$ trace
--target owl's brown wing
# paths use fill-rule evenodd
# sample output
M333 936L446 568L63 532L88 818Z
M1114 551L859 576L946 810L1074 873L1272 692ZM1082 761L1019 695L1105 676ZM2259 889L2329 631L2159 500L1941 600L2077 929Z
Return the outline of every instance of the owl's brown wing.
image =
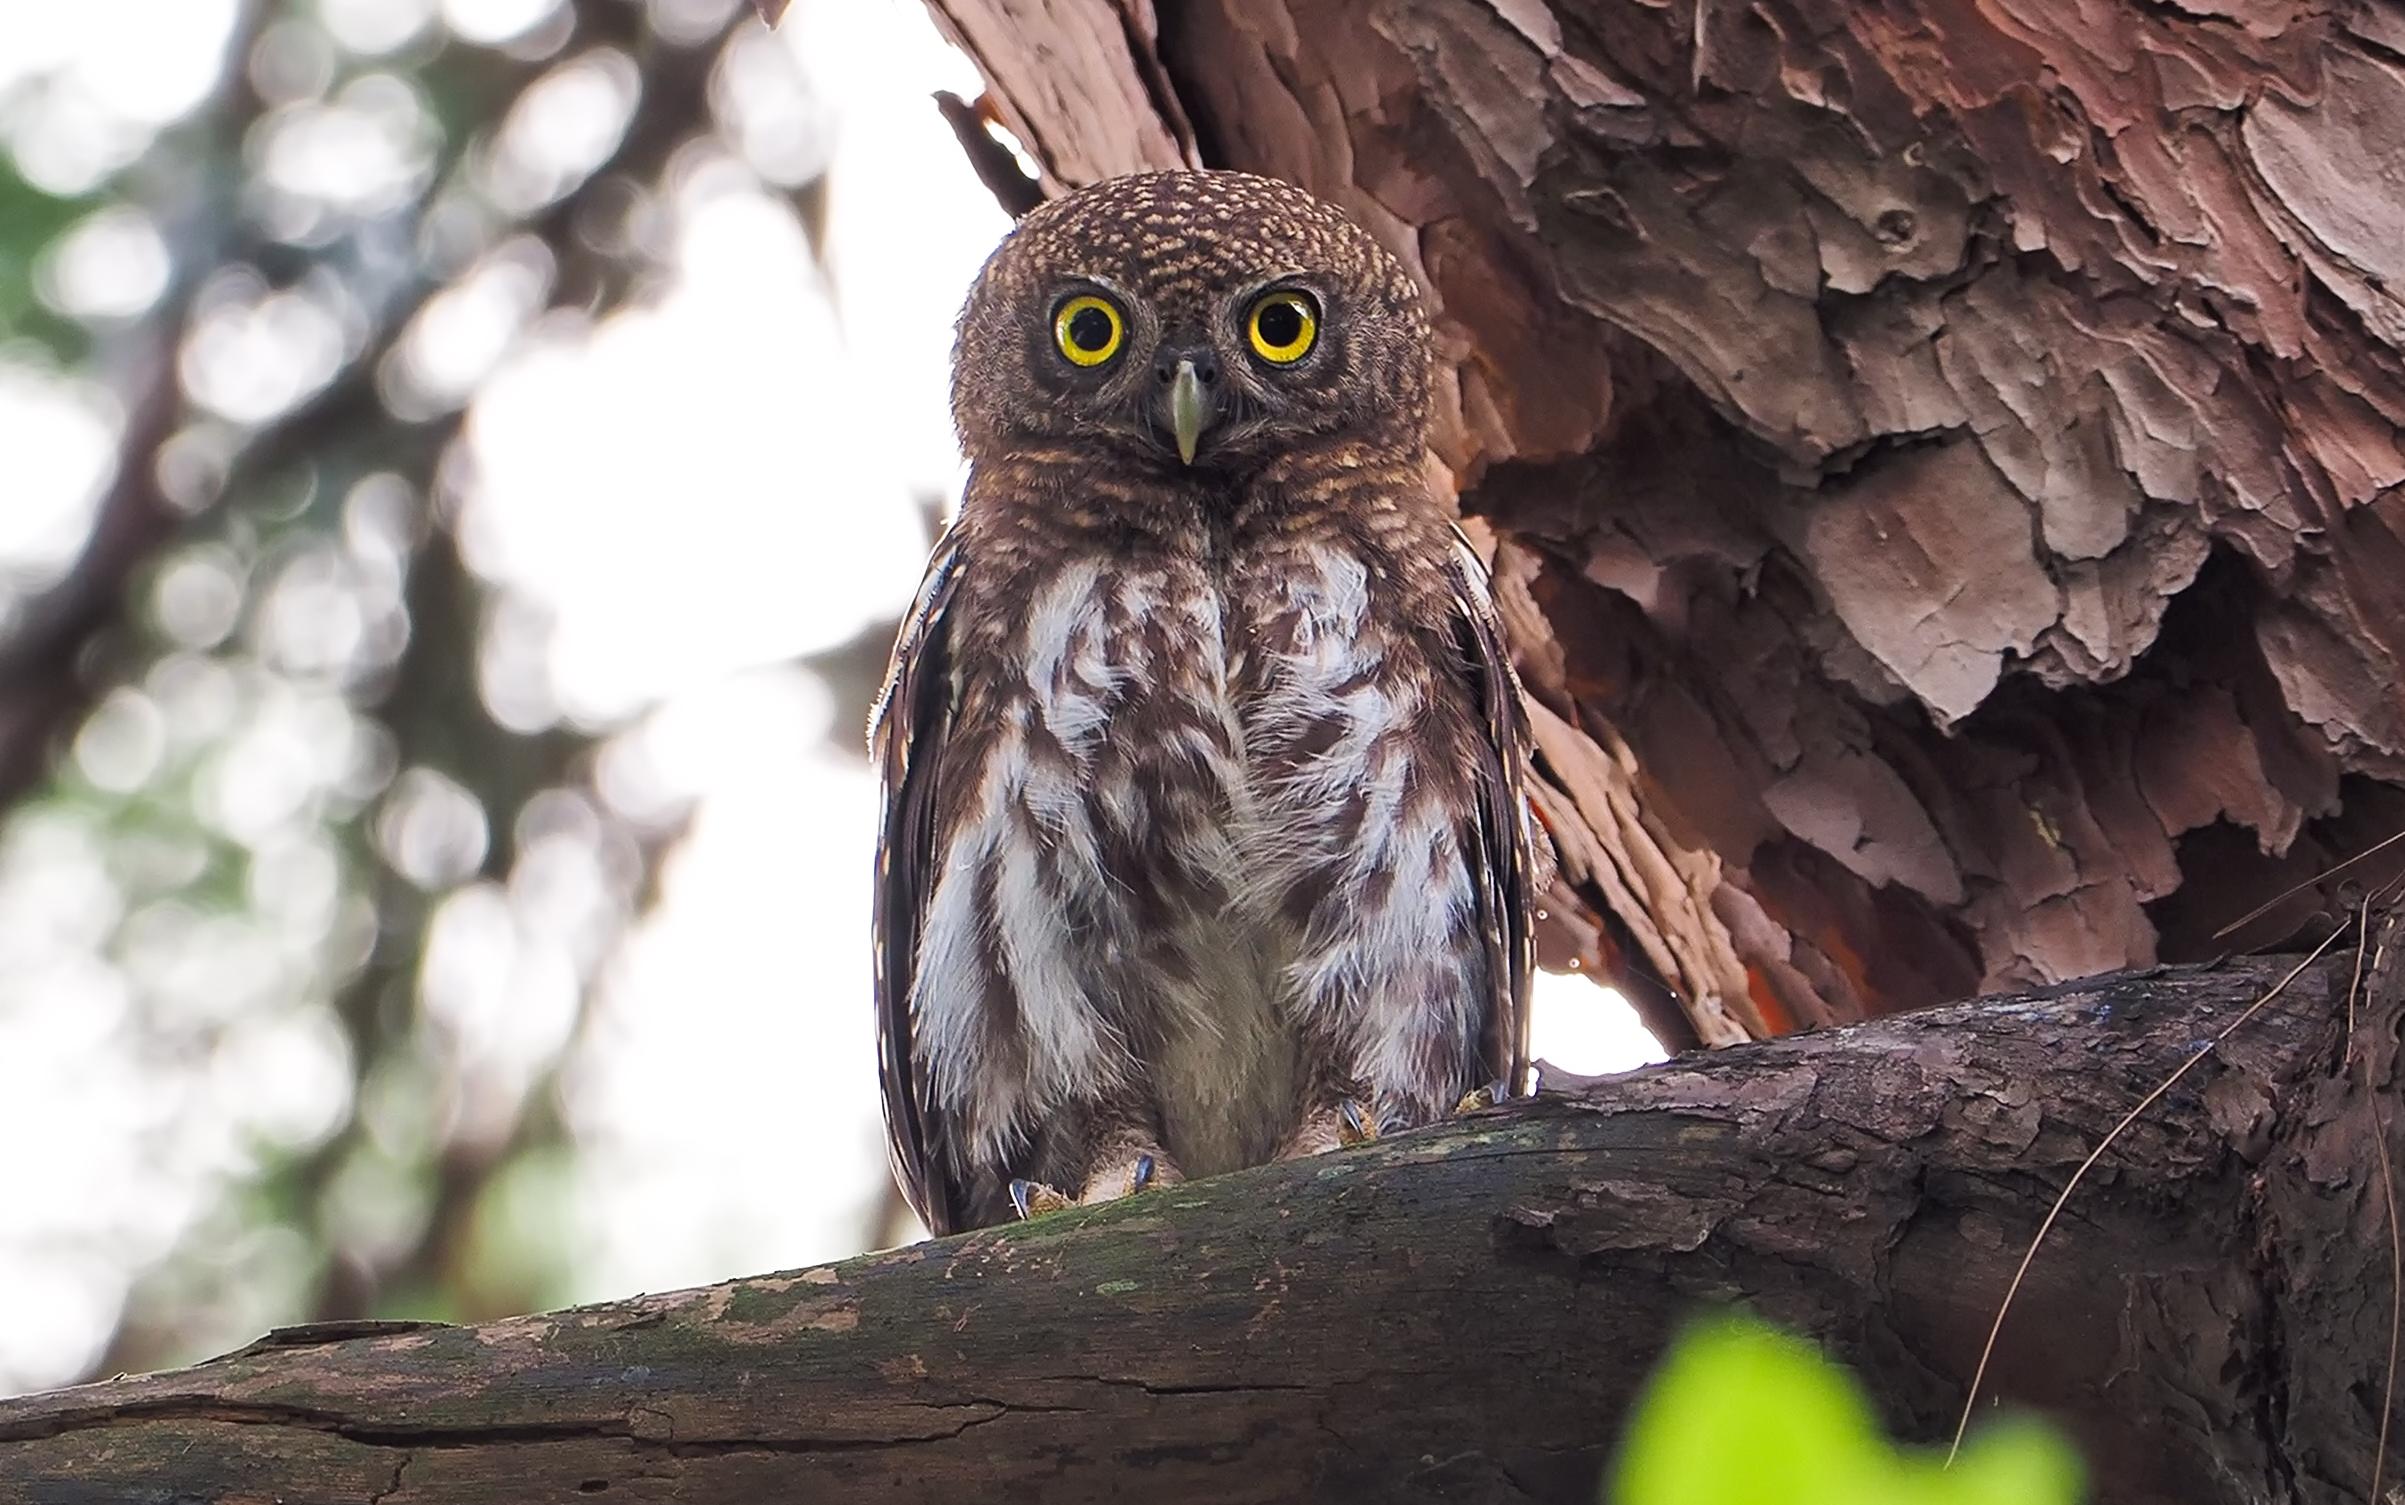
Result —
M1473 848L1480 919L1496 994L1486 1017L1482 1043L1485 1066L1513 1097L1530 1091L1529 992L1534 970L1533 923L1538 864L1535 843L1547 839L1534 822L1526 792L1530 734L1521 691L1492 601L1487 571L1467 537L1457 527L1448 578L1454 600L1454 631L1483 714L1485 735L1478 772L1477 839Z
M947 613L965 559L957 527L938 541L911 613L903 625L870 727L871 754L880 771L884 797L872 923L881 1087L893 1173L918 1217L937 1235L959 1229L964 1200L941 1151L945 1127L914 1064L911 995L921 928L937 877L938 855L935 848L936 774L954 706Z

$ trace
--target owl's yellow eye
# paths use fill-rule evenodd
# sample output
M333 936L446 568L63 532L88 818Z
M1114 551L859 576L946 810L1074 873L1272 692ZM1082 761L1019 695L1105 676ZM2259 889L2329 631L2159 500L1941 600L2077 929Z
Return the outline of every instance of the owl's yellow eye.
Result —
M1081 295L1066 300L1055 313L1053 326L1056 344L1062 355L1076 366L1091 368L1102 364L1116 355L1124 343L1125 327L1121 314L1108 300L1092 295Z
M1315 344L1318 331L1317 309L1309 296L1293 291L1276 291L1263 296L1253 306L1247 321L1247 334L1253 351L1268 363L1289 365L1303 358Z

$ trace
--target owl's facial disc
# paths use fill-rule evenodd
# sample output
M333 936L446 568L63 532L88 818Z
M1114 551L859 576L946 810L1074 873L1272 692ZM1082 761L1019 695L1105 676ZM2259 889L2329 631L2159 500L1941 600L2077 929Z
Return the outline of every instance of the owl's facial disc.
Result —
M1175 308L1176 321L1151 352L1151 391L1147 411L1136 420L1144 433L1170 436L1182 466L1194 466L1207 438L1218 455L1244 450L1281 431L1316 384L1305 372L1320 337L1323 304L1318 296L1289 284L1217 296L1207 306Z
M1356 223L1293 185L1234 173L1175 171L1107 179L1032 210L989 259L963 311L953 369L953 412L971 462L1128 466L1181 492L1230 497L1317 454L1343 464L1390 455L1414 463L1424 449L1430 404L1430 328L1411 274Z

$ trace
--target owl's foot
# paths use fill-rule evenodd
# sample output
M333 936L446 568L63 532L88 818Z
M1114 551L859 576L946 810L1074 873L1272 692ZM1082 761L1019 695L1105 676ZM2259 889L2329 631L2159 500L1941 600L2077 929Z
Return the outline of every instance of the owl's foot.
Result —
M1065 1209L1076 1204L1068 1196L1048 1184L1021 1178L1009 1182L1008 1192L1011 1202L1022 1220Z
M1157 1151L1141 1150L1103 1164L1087 1177L1079 1194L1074 1197L1045 1183L1016 1178L1009 1185L1010 1200L1022 1220L1080 1205L1091 1206L1113 1201L1131 1194L1182 1180L1182 1174Z
M1109 1201L1157 1186L1171 1184L1184 1178L1158 1151L1140 1150L1101 1166L1089 1175L1079 1198L1080 1204L1091 1205Z
M1483 1111L1497 1107L1506 1097L1506 1081L1498 1080L1473 1089L1463 1095L1452 1110L1452 1116L1460 1116Z
M1367 1115L1362 1105L1356 1100L1348 1098L1338 1106L1337 1144L1341 1147L1349 1148L1374 1141L1380 1136L1375 1120Z
M1363 1103L1348 1097L1333 1104L1310 1110L1273 1157L1281 1161L1369 1143L1379 1138L1377 1120Z

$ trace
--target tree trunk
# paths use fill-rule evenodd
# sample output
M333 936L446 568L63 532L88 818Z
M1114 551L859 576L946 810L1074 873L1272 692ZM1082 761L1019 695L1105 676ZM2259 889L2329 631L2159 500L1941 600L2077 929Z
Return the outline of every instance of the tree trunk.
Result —
M1499 587L1543 721L1547 816L1569 858L1546 959L1665 984L1637 1001L1672 1040L1720 1041L2215 951L2214 930L2289 885L2405 826L2405 248L2405 19L2375 0L2225 0L2150 6L2031 0L933 0L993 85L993 105L1058 186L1178 162L1285 176L1348 208L1422 275L1443 331L1442 458L1500 542ZM2268 945L2314 912L2308 894L2242 937Z
M1735 1300L1816 1335L1859 1369L1907 1435L1942 1438L1961 1400L1994 1309L2049 1200L2112 1123L2293 966L2250 961L2122 977L1707 1054L1374 1145L807 1271L472 1328L378 1324L295 1331L194 1369L0 1403L0 1501L321 1500L513 1505L550 1500L1203 1501L1590 1501L1620 1417L1671 1331L1702 1305ZM2052 1408L2070 1423L2116 1505L2361 1501L2370 1485L2392 1290L2371 1104L2392 1098L2405 944L2374 964L2358 1009L2347 954L2316 961L2108 1152L2052 1233L2008 1321L1988 1391Z

